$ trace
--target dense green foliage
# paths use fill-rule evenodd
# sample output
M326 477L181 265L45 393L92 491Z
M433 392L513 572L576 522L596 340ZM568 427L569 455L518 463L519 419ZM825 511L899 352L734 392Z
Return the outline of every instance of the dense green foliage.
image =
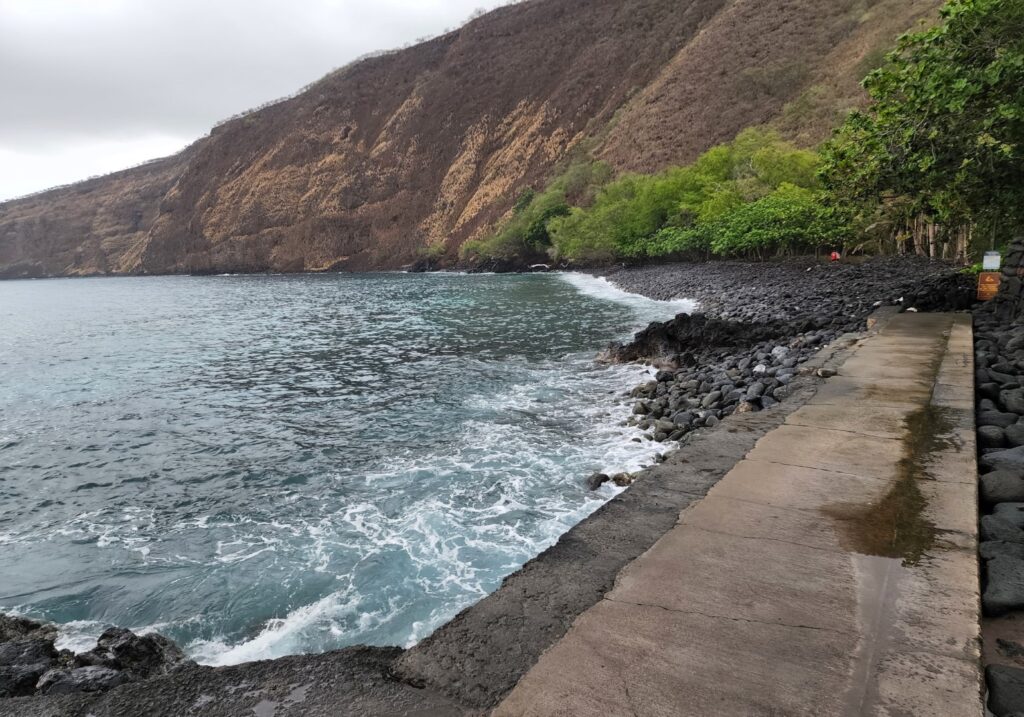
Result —
M853 113L824 149L823 179L835 203L856 209L865 225L892 227L926 225L940 228L944 239L963 228L980 226L993 230L1018 224L1024 214L1024 79L1024 0L951 0L942 11L943 23L932 29L903 37L883 67L869 74L864 84L873 102L867 111Z
M819 157L813 152L797 149L769 131L751 129L742 133L731 143L712 148L690 166L673 168L655 175L626 175L602 188L590 207L577 207L547 223L556 257L576 261L600 261L613 259L676 256L767 256L774 253L806 250L835 241L846 228L839 216L824 206L818 181Z
M551 243L547 228L550 220L569 213L571 202L584 201L591 196L595 188L607 182L611 176L611 171L607 164L599 162L574 162L542 192L538 193L529 188L518 198L513 208L512 216L494 235L464 244L460 251L462 258L509 260L517 258L546 257L546 252Z
M819 159L815 153L794 147L765 130L746 130L731 143L712 148L690 166L673 168L654 175L627 174L613 181L608 167L600 163L575 163L541 193L525 192L515 204L511 218L491 237L464 245L463 258L506 260L546 254L560 261L591 262L676 256L757 256L811 249L836 240L846 227L823 203L818 179Z

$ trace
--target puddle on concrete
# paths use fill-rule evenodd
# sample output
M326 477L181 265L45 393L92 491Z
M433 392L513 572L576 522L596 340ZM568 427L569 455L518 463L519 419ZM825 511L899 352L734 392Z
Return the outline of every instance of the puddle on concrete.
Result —
M884 496L875 505L859 505L839 504L823 508L823 512L838 521L845 548L863 555L899 559L904 566L916 565L933 546L938 530L923 514L928 503L920 488L920 481L933 479L928 471L935 453L954 446L952 436L953 422L948 408L926 405L906 416L903 456L897 465L896 480Z
M851 681L844 717L859 717L870 712L866 707L878 704L878 686L874 674L892 639L896 618L896 606L899 585L907 572L900 560L862 555L853 555L853 562L857 584L858 606L858 616L863 638L858 646L857 659Z

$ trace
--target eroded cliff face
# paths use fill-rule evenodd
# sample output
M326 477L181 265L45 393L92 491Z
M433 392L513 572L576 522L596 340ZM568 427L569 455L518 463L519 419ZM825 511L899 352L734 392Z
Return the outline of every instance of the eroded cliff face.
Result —
M526 187L541 187L569 153L591 153L623 171L653 171L688 160L748 126L771 123L805 145L823 139L841 111L864 101L856 82L880 52L922 18L932 18L940 0L535 0L495 11L450 34L406 50L364 61L328 76L297 97L224 124L179 155L143 167L0 205L0 276L202 272L354 270L403 267L415 261L425 247L442 247L451 261L461 243L491 229Z

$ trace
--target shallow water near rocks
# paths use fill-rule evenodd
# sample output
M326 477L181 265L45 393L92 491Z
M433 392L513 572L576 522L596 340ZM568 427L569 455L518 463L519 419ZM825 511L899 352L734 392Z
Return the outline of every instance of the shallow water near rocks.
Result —
M227 664L356 644L411 645L481 596L613 495L611 486L590 494L582 484L588 472L634 470L651 461L662 445L634 442L637 430L619 426L630 410L621 393L647 377L640 366L596 366L595 351L653 321L693 308L688 302L657 302L621 292L602 280L578 275L481 276L379 274L375 275L174 277L0 282L0 607L62 624L61 645L86 650L106 625L161 630L202 663Z

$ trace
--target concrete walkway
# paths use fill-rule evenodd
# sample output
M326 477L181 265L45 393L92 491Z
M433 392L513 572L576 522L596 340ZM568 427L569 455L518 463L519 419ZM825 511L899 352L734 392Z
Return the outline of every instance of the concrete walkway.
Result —
M763 438L701 501L683 511L676 526L620 573L613 591L578 618L568 633L543 655L494 713L498 715L774 716L875 715L980 716L979 597L976 551L976 478L973 415L973 356L970 316L902 313L864 341L809 402Z

